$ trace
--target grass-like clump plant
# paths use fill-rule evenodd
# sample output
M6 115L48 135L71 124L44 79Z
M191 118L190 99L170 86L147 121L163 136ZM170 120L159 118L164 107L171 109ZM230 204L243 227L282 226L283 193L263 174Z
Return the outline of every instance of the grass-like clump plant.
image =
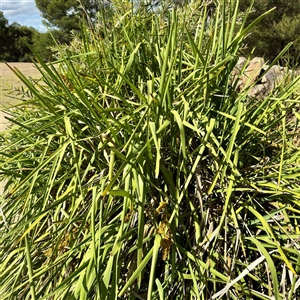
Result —
M11 124L1 135L0 169L2 178L7 180L5 192L1 199L0 260L0 299L280 299L300 299L299 262L300 173L299 150L296 143L299 94L299 78L283 82L263 100L248 97L248 86L237 93L231 73L239 57L244 39L264 15L245 28L246 18L251 9L242 16L238 9L239 1L196 1L182 7L161 7L154 9L122 0L102 10L96 20L90 20L74 38L69 48L57 45L57 61L47 65L37 55L35 63L42 79L33 80L14 70L27 87L27 101L8 111Z

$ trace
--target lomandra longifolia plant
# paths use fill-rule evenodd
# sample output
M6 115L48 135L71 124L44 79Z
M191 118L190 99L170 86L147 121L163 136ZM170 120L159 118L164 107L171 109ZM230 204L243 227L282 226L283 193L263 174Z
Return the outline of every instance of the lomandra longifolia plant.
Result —
M0 299L274 299L295 299L299 298L299 233L298 222L300 214L299 149L294 141L299 133L297 126L299 98L299 79L286 80L263 99L249 98L249 86L238 92L231 73L239 57L244 39L264 15L245 28L245 21L251 9L241 17L238 1L205 2L196 1L181 7L161 6L155 9L125 1L115 1L112 5L100 11L97 19L82 25L82 29L69 46L56 46L57 61L47 65L37 55L35 64L41 75L41 80L33 80L13 69L26 86L29 99L13 109L8 109L10 125L1 135L0 156L1 179L7 179L5 193L1 199L0 260Z

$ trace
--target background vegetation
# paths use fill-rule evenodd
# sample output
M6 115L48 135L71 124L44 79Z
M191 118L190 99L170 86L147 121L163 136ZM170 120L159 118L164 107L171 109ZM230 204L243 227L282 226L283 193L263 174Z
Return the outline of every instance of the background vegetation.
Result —
M249 45L247 53L248 55L254 46L256 48L254 54L258 56L263 56L270 60L276 59L276 57L288 43L293 43L289 50L282 58L281 64L287 64L294 66L299 66L300 48L300 39L299 35L300 29L300 8L298 0L285 1L279 0L273 1L255 0L252 11L249 16L248 22L252 21L260 15L271 8L276 7L267 17L263 19L247 38L246 41ZM241 1L241 10L244 10L248 8L252 1L250 0Z
M0 10L0 37L1 41L0 48L0 61L11 62L31 62L33 58L33 54L32 50L37 53L46 61L54 60L52 48L55 44L54 37L57 43L68 43L71 39L71 34L66 34L58 29L52 28L47 32L39 32L34 28L21 25L15 22L10 25L4 15ZM31 46L31 49L27 46Z
M245 39L245 46L241 54L248 55L255 49L253 55L265 57L265 60L273 61L277 56L289 43L293 43L279 63L283 65L287 65L295 67L299 65L300 45L299 35L300 29L300 10L298 0L289 1L281 0L272 1L258 0L245 0L240 3L240 14L246 11L251 4L252 10L247 20L248 24L265 12L275 7L277 8L261 21ZM70 44L73 36L72 31L79 33L80 29L81 20L86 18L89 27L93 27L93 23L96 19L97 14L101 9L110 7L111 2L107 0L70 0L66 1L54 0L47 1L43 0L35 0L37 7L40 10L45 22L54 36L57 42ZM25 44L20 40L20 36L25 38L28 43L32 45L34 50L46 61L55 59L52 55L51 47L55 45L50 33L44 33L38 32L33 28L29 28L15 23L8 26L7 21L1 12L0 19L0 36L2 41L6 41L0 48L0 60L9 61L31 61L32 54ZM144 1L138 0L131 3L134 7L145 5L148 9L156 11L161 5L180 6L192 1L179 0L167 1ZM214 5L210 5L211 13L214 11ZM109 22L110 16L107 16Z
M30 61L32 55L30 50L24 42L20 39L21 35L25 41L32 45L33 43L33 37L36 30L31 27L22 26L17 23L13 23L8 26L8 20L4 17L3 12L0 11L0 37L1 41L0 46L0 61L7 61L11 62L22 61Z
M80 31L80 25L83 18L87 18L90 20L95 20L97 12L99 12L101 8L101 3L105 2L109 1L88 0L80 0L82 1L74 0L63 1L57 0L46 1L44 0L37 0L35 1L37 8L41 11L43 19L45 19L48 26L54 26L62 31L70 39L70 31L75 30Z
M299 219L300 215L299 148L299 78L286 77L264 100L248 97L249 85L236 92L237 81L231 75L247 36L267 13L246 26L252 7L240 18L238 1L223 1L218 4L195 2L181 8L157 7L155 12L146 5L133 7L131 1L114 1L110 8L103 9L92 26L84 23L80 34L75 35L68 47L57 47L55 63L46 65L42 57L36 55L36 66L42 76L40 80L28 78L18 71L14 71L28 88L23 95L29 99L13 109L7 109L12 125L1 135L0 156L1 179L7 179L5 195L1 200L0 259L0 292L3 299L271 299L299 299Z

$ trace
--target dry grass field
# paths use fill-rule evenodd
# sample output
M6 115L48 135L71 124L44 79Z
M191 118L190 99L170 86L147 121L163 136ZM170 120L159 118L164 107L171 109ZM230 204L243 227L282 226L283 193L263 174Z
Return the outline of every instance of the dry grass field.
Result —
M8 107L19 102L13 94L9 95L12 90L18 88L22 86L22 83L6 64L0 62L0 131L3 131L7 122L2 111L3 108ZM39 77L39 73L35 68L34 64L30 63L8 63L12 68L16 68L20 70L24 74L31 77L35 78ZM0 196L1 194L2 186L0 182Z
M12 105L16 103L16 99L12 98L13 97L7 94L11 91L11 90L19 87L23 85L22 84L21 82L10 69L5 63L0 63L0 107ZM9 63L10 67L19 69L22 73L28 76L35 78L39 76L39 72L35 68L34 64L30 63Z
M3 114L1 110L6 107L16 104L18 101L15 95L9 93L13 90L18 88L22 86L22 83L17 77L5 63L0 63L0 131L4 129L5 123L6 121ZM35 78L39 76L39 72L35 68L34 64L30 63L9 63L10 67L19 69L22 73L28 76Z

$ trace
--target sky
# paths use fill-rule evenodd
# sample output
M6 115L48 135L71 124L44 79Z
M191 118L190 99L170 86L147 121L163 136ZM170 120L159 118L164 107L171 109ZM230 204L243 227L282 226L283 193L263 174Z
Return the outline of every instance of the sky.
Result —
M29 27L33 27L42 32L44 32L47 30L42 23L42 19L40 13L40 12L37 8L34 0L0 0L0 11L4 12L4 16L9 22L9 24L16 22L21 25L25 25Z

